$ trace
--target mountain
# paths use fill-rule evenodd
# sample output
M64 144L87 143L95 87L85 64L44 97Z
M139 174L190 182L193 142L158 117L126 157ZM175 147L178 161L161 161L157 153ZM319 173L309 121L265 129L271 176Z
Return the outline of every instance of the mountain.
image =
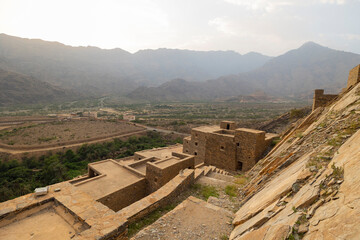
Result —
M161 96L167 96L163 100L184 101L182 100L213 100L218 98L235 97L242 95L250 95L255 92L260 91L273 96L302 98L311 96L315 88L322 88L329 92L337 92L346 85L345 80L348 75L348 70L360 63L360 55L331 49L312 42L307 42L299 48L286 53L270 60L261 67L255 70L235 75L230 75L207 81L202 83L184 82L182 87L177 94L173 93L179 84L175 81L171 81L156 88L143 88L134 90L128 96L132 98L142 99L148 101L162 101Z
M144 77L154 80L154 83L159 84L169 81L171 79L181 78L190 81L204 81L210 79L219 77L223 75L234 74L253 70L261 66L272 58L256 53L250 53L242 55L233 51L205 51L207 52L173 49L159 49L155 50L141 50L133 55L135 64L142 73Z
M203 81L225 75L253 70L261 66L271 58L257 53L252 53L241 55L232 51L211 51L207 52L171 49L143 50L132 54L120 49L106 50L94 47L71 47L55 42L51 42L35 39L26 39L0 34L0 68L6 70L20 73L60 87L68 88L88 94L106 94L113 93L122 94L130 92L140 86L157 86L171 79L180 78L192 81Z
M7 106L13 104L25 103L29 104L33 103L50 102L58 101L68 99L74 99L75 94L70 91L65 90L58 87L53 86L49 83L45 83L31 77L16 73L7 71L0 69L0 106Z
M130 99L144 100L152 102L171 101L188 101L207 100L209 101L226 96L232 96L232 88L242 88L244 92L251 93L257 90L256 89L253 83L247 81L237 82L230 80L226 80L222 81L212 80L204 82L190 82L183 79L175 79L161 85L158 87L140 87L128 94L127 97L132 98Z

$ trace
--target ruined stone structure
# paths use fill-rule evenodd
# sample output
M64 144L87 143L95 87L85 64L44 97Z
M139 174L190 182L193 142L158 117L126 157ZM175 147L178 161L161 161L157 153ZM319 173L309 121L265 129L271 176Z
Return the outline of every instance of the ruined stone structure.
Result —
M353 86L360 82L360 65L357 65L357 66L350 70L347 84L347 89L348 89Z
M189 168L194 169L194 156L181 153L173 152L167 148L160 150L148 150L136 153L134 160L122 161L118 162L110 159L89 164L88 167L88 175L82 178L71 181L76 187L89 194L95 199L115 211L118 211L134 202L138 201L153 192L157 190L168 182L178 174L180 170ZM131 195L127 194L131 191Z
M192 129L191 136L184 138L183 145L183 153L192 154L195 156L195 165L199 164L203 162L207 165L212 165L222 169L230 170L234 171L238 170L247 171L259 160L266 149L277 135L273 134L267 134L263 131L243 128L236 128L235 122L224 121L218 126L205 126Z
M324 90L322 89L316 89L314 92L313 102L312 111L319 107L323 107L327 105L330 102L335 99L338 95L334 94L324 94Z
M324 94L324 90L322 89L316 89L314 93L312 111L319 107L323 107L327 105L337 97L340 95L330 94ZM350 70L348 78L347 86L346 87L342 89L341 93L343 93L360 82L360 65L357 65L357 66Z
M145 215L168 202L194 181L194 156L182 153L181 144L171 147L141 151L136 153L136 157L117 160L110 159L88 164L88 175L76 179L42 188L42 195L35 193L26 195L0 204L0 239L26 239L32 236L37 239L101 239L105 240L112 239L127 239L127 231L128 221L133 221ZM45 227L48 223L51 227Z

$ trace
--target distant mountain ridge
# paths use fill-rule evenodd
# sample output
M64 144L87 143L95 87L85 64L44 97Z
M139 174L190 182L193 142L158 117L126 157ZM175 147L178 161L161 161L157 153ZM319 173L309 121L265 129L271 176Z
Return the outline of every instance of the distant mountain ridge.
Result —
M203 81L225 75L253 70L261 66L271 58L257 53L251 53L244 55L231 51L211 51L207 52L171 49L142 50L132 54L121 49L106 50L94 47L71 47L55 42L50 42L34 39L26 39L0 34L0 68L8 71L17 72L63 88L67 88L87 94L99 95L112 93L121 94L128 93L140 86L157 86L171 79L178 78L194 81Z
M14 85L22 83L27 91L24 96L32 92L31 102L44 99L42 95L36 93L36 89L30 87L35 85L44 92L54 93L54 99L60 99L64 96L91 97L105 96L111 94L122 96L138 101L210 101L220 99L235 101L245 99L252 101L259 98L249 97L255 92L262 92L269 97L282 97L305 98L311 96L315 88L323 88L328 92L338 92L345 84L349 70L360 62L360 55L331 49L312 42L306 43L300 47L274 58L252 52L242 55L232 51L197 51L173 49L142 50L132 54L121 49L106 50L95 47L71 47L60 43L26 39L0 34L0 70L13 73L13 79L19 79ZM22 103L19 94L12 95L7 92L6 88L0 88L0 94L7 97L7 102ZM20 93L22 87L16 89ZM20 74L16 78L14 74ZM16 95L14 99L10 98Z
M0 106L7 106L11 104L25 104L39 103L60 101L69 100L75 99L75 94L71 91L63 89L53 86L49 83L45 83L31 77L16 73L7 71L0 69Z
M300 98L311 96L315 88L322 88L329 92L338 92L341 88L345 86L349 70L360 63L360 55L331 49L312 42L307 42L299 48L288 52L272 59L257 69L249 72L226 76L200 83L190 82L186 81L182 83L182 88L175 94L173 93L179 84L175 81L170 81L155 88L139 88L127 95L132 98L142 99L146 101L160 101L165 100L169 101L200 100L213 100L217 98L234 97L241 95L250 95L257 91L262 91L269 95L275 96Z

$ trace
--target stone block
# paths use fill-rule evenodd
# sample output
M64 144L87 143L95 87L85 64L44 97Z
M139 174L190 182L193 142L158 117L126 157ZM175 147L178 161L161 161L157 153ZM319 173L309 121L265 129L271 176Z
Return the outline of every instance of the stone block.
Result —
M35 190L35 196L42 196L47 194L49 189L48 185L47 187L37 188Z

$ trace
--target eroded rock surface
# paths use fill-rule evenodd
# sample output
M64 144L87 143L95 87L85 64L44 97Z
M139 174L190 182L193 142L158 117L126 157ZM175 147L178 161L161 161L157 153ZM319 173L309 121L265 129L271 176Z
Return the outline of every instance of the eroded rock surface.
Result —
M230 240L251 239L359 239L360 229L360 164L360 86L358 85L338 98L340 99L329 107L316 111L317 117L311 116L306 119L306 124L299 124L285 139L281 144L262 160L248 173L252 180L243 190L243 202L233 221L234 229L230 236Z

